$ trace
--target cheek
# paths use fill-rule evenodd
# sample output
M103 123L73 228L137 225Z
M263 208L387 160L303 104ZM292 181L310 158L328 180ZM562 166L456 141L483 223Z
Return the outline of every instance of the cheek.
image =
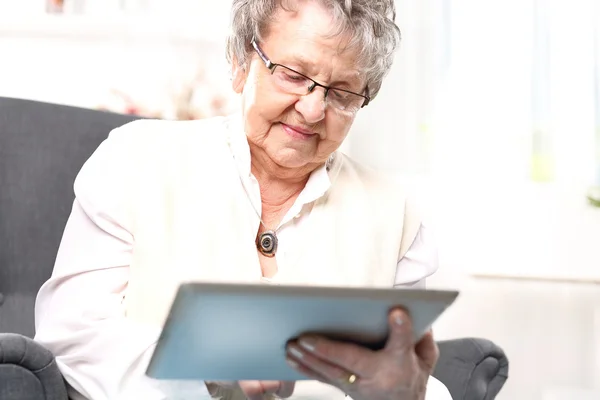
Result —
M242 107L246 124L246 133L250 140L258 144L262 142L267 136L272 124L272 121L276 120L277 116L273 109L272 101L269 97L265 87L265 82L261 82L260 78L251 75L248 79L244 87L242 94Z
M328 133L327 141L333 142L339 144L344 141L347 135L354 120L355 119L350 117L344 116L340 116L332 113L332 114L328 116L326 127Z
M242 104L245 109L252 107L256 102L259 97L257 91L258 91L256 79L250 76L246 81L243 88L242 93Z
M283 95L274 90L269 82L270 76L251 76L248 80L244 88L242 96L242 105L249 117L258 117L269 120L273 120L277 119L289 109L293 104L293 100L289 96Z
M327 134L324 140L321 140L317 148L318 157L324 161L328 158L330 154L338 149L346 138L352 122L345 119L341 119L336 116L332 116L331 120L327 120L326 126Z

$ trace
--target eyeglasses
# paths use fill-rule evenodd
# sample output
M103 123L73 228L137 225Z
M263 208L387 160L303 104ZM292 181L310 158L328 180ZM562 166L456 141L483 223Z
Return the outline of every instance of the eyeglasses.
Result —
M324 98L327 104L339 110L353 114L370 103L370 96L356 93L347 90L326 86L290 68L283 65L271 62L258 45L254 38L251 43L257 53L270 71L274 81L275 85L285 92L296 95L303 96L313 92L318 87L322 87L325 92Z

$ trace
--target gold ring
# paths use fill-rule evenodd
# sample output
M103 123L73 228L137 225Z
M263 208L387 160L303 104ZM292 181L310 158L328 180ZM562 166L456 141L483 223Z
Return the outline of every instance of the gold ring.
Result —
M349 385L350 385L354 384L357 380L358 378L355 374L351 373L347 376L346 380Z

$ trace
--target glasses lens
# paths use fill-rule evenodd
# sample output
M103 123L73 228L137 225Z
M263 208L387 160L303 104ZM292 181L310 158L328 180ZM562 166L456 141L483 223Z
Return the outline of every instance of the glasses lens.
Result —
M289 93L303 95L307 93L312 84L311 80L287 68L280 66L276 66L272 74L275 84L281 89Z
M330 105L338 109L343 111L354 112L358 111L362 106L365 100L363 97L356 94L340 90L331 89L328 94L327 100Z

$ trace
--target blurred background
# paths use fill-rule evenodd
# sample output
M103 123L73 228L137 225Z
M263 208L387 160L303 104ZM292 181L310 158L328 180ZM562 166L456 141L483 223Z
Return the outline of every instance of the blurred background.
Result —
M404 37L396 62L377 99L361 112L342 150L364 163L386 170L416 189L429 204L440 247L440 271L429 283L430 287L456 287L463 291L458 301L436 325L437 337L484 336L504 347L511 361L511 376L501 396L505 399L600 399L600 2L596 0L397 0L398 21ZM196 119L235 112L239 103L229 87L229 67L225 60L224 42L228 29L230 0L0 0L0 95L169 119Z

